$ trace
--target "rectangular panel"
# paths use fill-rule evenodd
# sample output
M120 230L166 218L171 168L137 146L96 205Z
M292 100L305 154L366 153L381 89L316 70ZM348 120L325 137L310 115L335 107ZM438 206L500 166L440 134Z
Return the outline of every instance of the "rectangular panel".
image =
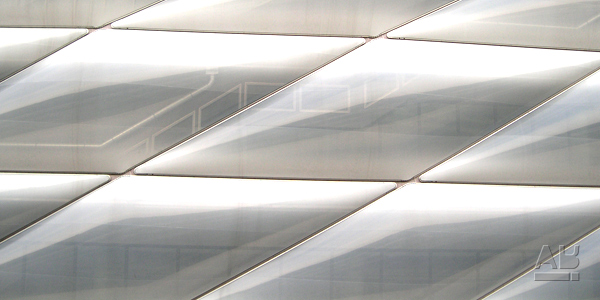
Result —
M310 0L262 1L230 0L204 1L189 0L168 0L114 23L113 26L119 28L130 28L222 32L264 33L318 35L367 36L378 36L383 32L417 17L452 1L449 0L372 0L368 1L354 0L328 1Z
M317 300L344 299L476 299L536 263L541 247L548 245L553 249L571 242L600 224L597 217L600 212L600 190L594 189L427 184L411 184L384 197L330 229L201 299L206 300L260 299L264 300L313 299Z
M177 299L188 300L281 251L396 187L394 183L284 181L158 177L124 177L112 182L12 239L0 245L0 299L38 299Z
M276 178L314 178L368 180L407 180L467 146L546 99L599 66L600 54L570 51L390 40L374 40L221 124L137 168L136 173L155 174Z
M19 28L0 28L0 64L0 82L9 76L26 67L54 51L86 34L88 30L82 29L41 29Z
M600 184L600 147L600 73L596 73L572 88L473 147L423 175L421 179L425 181L530 184L596 186Z
M158 0L2 0L0 3L0 26L20 26L43 27L98 27L140 9L157 1Z
M109 176L103 175L61 175L39 174L0 174L0 240L35 221L76 198L109 180Z
M387 35L392 38L409 38L514 45L594 50L600 50L600 1L544 0L462 0L452 5L397 29Z
M363 39L312 37L264 36L110 30L96 31L6 81L0 83L0 133L0 170L17 171L40 171L120 173L188 136L202 127L210 125L240 108L242 87L248 82L275 83L243 99L251 103L291 81L363 43Z

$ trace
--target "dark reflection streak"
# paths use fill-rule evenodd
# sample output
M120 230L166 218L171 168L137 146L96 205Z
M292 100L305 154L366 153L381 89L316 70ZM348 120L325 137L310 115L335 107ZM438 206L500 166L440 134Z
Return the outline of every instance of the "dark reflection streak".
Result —
M415 94L383 99L368 108L362 108L362 103L350 107L350 115L332 113L313 116L309 113L301 120L285 124L270 124L266 126L288 128L303 128L348 131L365 131L378 126L387 125L393 126L393 124L403 120L393 116L402 110L425 103L432 103L446 106L436 108L428 113L445 110L449 104L460 105L462 100L458 97L447 96L451 94L457 94L466 89L479 87L481 83L435 91L425 94ZM256 133L249 133L245 138L256 136L265 136L260 143L246 145L246 150L263 148L267 145L285 144L290 141L296 141L297 137L289 136L273 139L269 132L261 131ZM255 112L252 120L260 124L272 114L261 112ZM218 147L224 147L237 144L237 139L207 148ZM475 135L459 132L450 133L443 136L460 136L471 137ZM480 134L488 133L496 128L497 124L493 124L487 128L482 128ZM415 116L420 124L422 119L428 115L419 111ZM436 136L435 132L428 132L418 131L413 135L427 135ZM353 122L348 119L367 120L370 123ZM289 95L282 93L278 95L279 99ZM223 124L222 128L226 131L229 124ZM319 132L323 135L330 135L334 133ZM492 104L482 100L479 104ZM442 100L438 95L446 95ZM503 80L499 79L490 82L498 82ZM374 113L380 116L373 117ZM495 106L502 103L494 103ZM254 109L260 110L260 106ZM264 114L267 118L261 118ZM363 117L369 115L368 119ZM388 131L394 133L393 129ZM460 118L456 121L461 122Z
M0 238L0 245L10 239L18 235L37 224L51 216L68 207L75 203L79 200L97 190L108 184L113 181L108 181L90 190L76 198L53 210L45 215L37 219L2 238Z
M437 163L417 174L414 178L421 180L420 177L437 167L442 165L453 159L486 140L501 131L515 123L541 107L555 99L569 90L573 88L579 84L599 71L600 71L600 66L592 71L585 75L559 91L545 100L539 103L526 111L520 115L507 122L503 125L494 130L488 134L453 154L441 160ZM562 186L559 184L553 184L553 186ZM423 183L428 181L422 180ZM567 186L574 186L572 185L564 185ZM441 182L440 180L435 182Z
M50 99L34 105L41 108L33 110L35 112L41 112L42 115L38 116L25 115L19 111L25 112L32 111L30 106L18 110L3 114L4 118L13 118L22 119L24 123L31 119L41 120L48 119L46 128L64 125L61 123L57 123L57 118L52 114L52 111L62 111L69 108L75 103L79 106L83 102L93 100L99 94L104 94L105 87L85 91L83 93L78 91L72 94L62 96ZM122 131L116 135L100 144L47 144L39 143L31 145L38 147L42 146L55 147L76 148L80 147L84 148L89 147L102 147L137 129L147 123L171 111L175 108L187 102L194 97L210 88L213 84L215 80L215 74L209 74L209 79L206 84L164 107L151 115ZM20 135L31 130L26 127L19 127L18 120L8 120L16 123L13 129L9 130L10 134L4 136ZM129 89L134 89L139 86L145 86L144 81L109 87L111 91L116 88ZM92 120L104 117L95 112L95 114L83 115L80 111L78 116L88 120ZM71 99L71 101L66 103L61 103L61 99ZM135 107L130 104L126 108L133 110ZM120 111L114 111L113 113L122 113L123 109L120 106ZM108 109L102 113L111 113ZM86 97L86 93L91 96ZM56 105L58 102L60 106Z
M3 78L0 78L0 84L5 81L15 76L19 73L45 59L77 41L87 36L88 34L89 33L85 33L78 37L58 48L44 55L23 67L14 72L10 74L9 74ZM1 26L4 28L7 26Z

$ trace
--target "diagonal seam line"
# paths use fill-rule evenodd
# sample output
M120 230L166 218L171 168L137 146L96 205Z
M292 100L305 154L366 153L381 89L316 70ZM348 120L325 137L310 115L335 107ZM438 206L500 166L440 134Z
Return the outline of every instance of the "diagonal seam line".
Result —
M391 32L395 30L408 24L416 21L444 9L457 3L461 1L462 0L455 0L438 7L423 14L403 23L385 31L377 37L387 36L386 35ZM397 38L392 38L395 39Z
M493 289L489 292L477 299L479 300L483 300L488 298L494 294L505 288L536 269L537 263L536 264L528 268L523 272L508 280L504 283ZM571 248L593 234L600 232L600 226L598 226L584 234L567 245L563 250L558 252L542 262L540 265L545 263L551 259L556 257L562 253L564 253Z
M491 137L525 117L558 97L578 85L585 80L597 73L600 73L600 66L592 71L575 81L558 92L546 99L536 105L530 109L484 136L470 145L444 159L436 164L423 171L414 177L421 182L431 182L450 183L454 183L447 181L431 181L425 180L421 181L420 178L423 175L439 166L449 162L456 157L464 153ZM463 183L470 183L468 182L460 182Z
M388 191L354 210L313 233L264 260L230 278L192 299L193 300L198 300L221 289L256 270L276 259L293 250L325 232L364 210L382 198L393 192L398 190L410 184L414 184L416 182L405 182L397 183L396 181L396 187Z
M214 82L214 74L210 74L209 82L203 86L189 93L183 97L166 106L142 120L121 132L117 134L113 137L100 144L47 144L25 143L10 143L6 144L0 143L0 146L16 146L20 147L25 146L50 147L81 148L101 148L137 128L165 113L196 96L212 86Z
M582 51L591 52L600 52L600 50L588 49L581 48L559 47L549 47L529 45L506 44L500 43L488 43L468 41L459 41L439 39L418 38L398 37L388 37L389 39L400 40L426 41L433 42L457 43L464 44L484 45L495 46L520 47L527 48L547 49L564 50ZM430 11L424 14L413 19L403 23L388 30L377 37L385 36L391 32L397 29L442 10L457 3L462 0L455 0ZM590 23L599 18L600 18L600 14L585 23L581 25L576 29L578 29Z
M513 47L520 48L543 49L554 50L565 50L569 51L590 52L600 52L600 49L573 48L567 47L560 47L542 46L530 45L495 43L468 41L450 40L438 39L420 38L412 37L410 38L390 38L388 39L395 40L420 41L427 42L436 42L456 44L480 45L489 46Z
M85 197L103 187L109 184L115 180L112 176L108 175L100 174L95 175L100 175L109 176L109 180L93 188L69 201L64 204L40 217L26 225L16 230L9 234L5 237L0 239L0 245L9 240L19 235L27 230L32 227L35 226L45 220L74 204ZM39 173L31 173L34 174L41 174Z
M134 165L123 173L133 172L136 168L174 149L204 133L224 123L263 102L282 91L291 87L302 80L332 63L370 42L373 39L362 38L366 41L357 46L352 48L310 71L287 83L274 91L251 103L239 109L233 113L206 127L198 131L178 142L173 144L172 145ZM138 175L146 175L144 174L135 174Z
M32 62L2 78L0 78L0 84L15 76L20 73L41 61L56 53L90 34L90 30L87 28L85 33L73 40L40 57ZM29 28L50 29L54 29L56 28L38 27L28 27ZM86 29L84 28L68 28L71 29ZM1 27L4 28L10 28L8 27Z
M113 23L128 17L141 11L156 5L160 3L166 1L164 0L159 0L154 2L135 10L130 12L126 14L111 20L111 21L104 23L100 26L96 28L100 28L111 25Z
M335 34L303 33L293 33L271 32L257 32L235 31L211 30L187 29L152 28L130 26L114 28L112 29L133 30L153 31L176 32L185 32L208 33L237 34L266 35L297 36L333 37L362 38L368 39L385 38L386 34L394 30L427 16L454 4L462 0L454 0L449 2L402 23L384 31L378 34L371 35L371 34L360 35L360 34L355 35L349 34ZM162 0L137 11L138 12L166 0ZM113 23L120 20L121 19L113 20ZM126 18L124 17L120 19Z

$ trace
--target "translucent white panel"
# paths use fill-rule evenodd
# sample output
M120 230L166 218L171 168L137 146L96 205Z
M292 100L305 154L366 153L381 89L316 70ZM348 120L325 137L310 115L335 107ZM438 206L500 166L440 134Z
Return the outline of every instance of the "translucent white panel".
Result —
M262 1L232 0L216 0L208 1L186 0L167 0L157 5L114 23L113 27L124 28L139 28L228 32L302 34L360 36L376 36L390 29L450 2L450 0L373 0L369 1L353 0L330 1L312 0Z
M0 245L0 299L190 299L290 246L396 187L395 183L281 181L160 177L124 177L109 184L12 239Z
M600 298L600 232L595 232L574 246L559 254L560 247L550 248L544 251L557 255L553 260L548 260L538 268L533 270L517 280L486 299L491 300L507 299L520 300L546 300L569 299L573 300L596 299ZM540 263L545 262L541 259Z
M500 44L534 46L560 48L591 49L600 50L600 1L546 0L462 0L450 6L393 31L387 35L393 38L410 38Z
M600 131L600 73L596 73L556 98L470 149L423 175L420 179L427 181L470 182L565 185L595 186L600 184Z
M82 29L37 29L15 28L0 28L0 68L0 81L38 60L59 48L86 34L88 30Z
M409 179L463 148L554 94L599 66L600 54L569 51L390 40L374 40L244 112L137 168L138 173L260 177L273 178L313 178L395 180Z
M275 90L285 84L363 43L362 39L314 37L265 36L109 30L98 30L0 84L0 166L0 170L20 170L109 173L122 172L154 154Z
M0 26L71 27L98 27L140 9L157 1L158 0L2 0L0 3Z
M591 189L425 184L413 184L389 194L346 220L202 299L242 299L246 300L297 299L476 299L535 263L543 245L557 248L559 244L569 243L600 224L597 217L600 212L600 190Z
M28 225L58 208L70 201L87 192L108 180L110 176L94 175L61 175L39 174L0 174L0 241L12 233Z

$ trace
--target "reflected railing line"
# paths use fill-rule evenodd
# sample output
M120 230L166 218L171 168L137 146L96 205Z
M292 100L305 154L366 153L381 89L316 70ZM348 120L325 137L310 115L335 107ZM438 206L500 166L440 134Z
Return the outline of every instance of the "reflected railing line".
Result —
M442 160L436 164L416 175L413 179L417 179L421 182L430 182L425 180L421 181L420 177L429 172L448 163L456 157L462 154L508 127L545 105L573 88L600 71L600 67L592 71L582 77L548 98L549 99L544 100L533 107L513 119L490 132L470 145ZM466 184L476 184L478 183L464 182L460 182ZM551 186L560 186L555 184ZM443 180L438 182L444 182ZM567 186L573 186L572 184Z
M124 135L134 129L165 113L175 107L187 101L193 97L199 94L212 86L214 82L216 72L212 72L206 71L210 76L209 82L203 86L178 100L165 107L152 115L137 123L131 127L112 138L108 140L101 145L102 146Z
M191 300L198 300L217 291L267 264L281 256L293 250L341 223L364 210L371 205L387 195L404 187L410 184L419 184L415 181L408 182L396 182L396 187L361 206L348 214L334 221L317 231L279 252L257 264L231 277L225 281L194 298Z
M537 263L521 273L510 279L505 282L497 287L486 293L482 296L477 299L479 300L483 300L488 298L502 290L515 282L521 278L534 271L537 267L546 263L551 259L555 258L561 254L566 252L574 246L590 236L596 233L600 232L600 226L599 226L577 238L572 242L568 244L564 247L563 251L557 251L550 257L542 261Z
M576 29L580 29L589 24L595 21L600 18L600 12L599 14L585 22L580 25L581 26L576 27Z
M212 124L200 129L196 132L180 141L160 151L146 159L134 165L125 172L126 173L134 172L134 169L151 160L164 154L173 149L218 126L244 112L249 110L282 91L293 87L297 83L301 81L332 63L367 44L374 39L368 38L363 38L365 42L349 50L330 60L310 71L291 81L277 89L253 102L242 107L236 111Z
M185 102L209 88L214 84L215 76L216 72L206 71L210 76L209 82L200 88L193 91L185 96L174 102L170 104L153 114L133 125L120 133L100 144L38 144L18 143L14 143L0 144L0 145L5 146L14 146L21 147L25 146L44 147L65 147L88 148L100 148L115 140L137 128L163 114L167 112Z

